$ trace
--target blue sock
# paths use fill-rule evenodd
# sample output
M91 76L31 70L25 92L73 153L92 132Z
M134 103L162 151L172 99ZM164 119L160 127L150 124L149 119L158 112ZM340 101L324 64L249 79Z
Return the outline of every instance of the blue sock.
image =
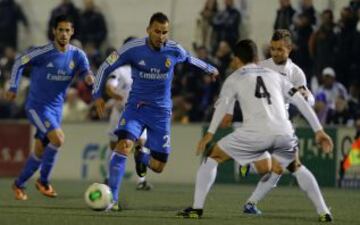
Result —
M25 187L25 183L38 169L41 163L41 159L37 158L34 154L31 154L26 162L24 167L19 176L15 181L16 186L20 188L24 188Z
M136 154L138 154L136 158L136 161L139 162L140 162L146 165L147 167L149 164L150 158L150 154L145 152L141 150Z
M119 191L121 185L122 179L125 173L127 156L117 153L114 152L110 162L109 169L109 179L108 184L112 192L113 196L113 200L116 202L118 201L118 197Z
M44 151L42 159L42 165L40 171L40 179L41 183L46 184L48 184L49 180L49 177L55 163L57 157L56 157L58 153L58 147L55 146L50 143L51 144L48 144Z

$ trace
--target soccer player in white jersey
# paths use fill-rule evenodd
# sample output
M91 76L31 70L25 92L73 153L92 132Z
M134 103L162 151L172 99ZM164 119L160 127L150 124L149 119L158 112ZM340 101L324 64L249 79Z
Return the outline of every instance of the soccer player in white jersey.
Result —
M263 156L264 152L269 151L272 155L275 161L284 169L295 160L297 152L297 140L295 133L284 106L287 101L294 103L310 124L315 134L316 142L321 144L324 152L328 152L332 151L333 145L331 138L325 133L321 125L314 112L296 88L284 77L275 71L256 65L257 57L257 48L255 43L250 40L243 40L238 43L235 48L235 56L233 60L233 64L237 65L237 70L226 79L222 88L211 123L207 132L198 145L197 153L203 152L206 146L213 138L213 136L226 113L235 100L239 101L241 105L244 120L243 125L230 134L221 139L212 150L209 157L204 160L197 171L194 201L192 206L178 213L178 216L186 218L199 218L202 216L205 199L216 177L217 165L232 158L242 165L258 161ZM263 180L272 179L272 173L268 173L262 177Z
M281 74L286 79L296 88L297 88L307 101L309 105L314 106L314 97L308 89L306 83L306 78L304 72L288 58L292 48L291 35L289 31L281 29L274 31L270 45L270 50L271 58L260 62L259 64L264 67L271 69ZM326 222L331 221L332 217L325 202L315 177L305 166L301 164L298 153L297 151L296 158L287 168L297 180L300 187L307 195L314 205L319 216L319 220ZM255 190L250 197L244 207L244 213L255 214L261 214L261 211L257 209L256 204L266 196L277 184L283 172L283 170L280 165L273 160L272 163L272 170L273 172L270 179L260 180ZM286 109L290 105L286 102Z
M122 114L130 92L133 81L131 77L131 69L130 65L126 65L120 67L111 73L106 83L106 94L113 99L109 100L111 106L111 112L109 122L109 128L108 133L110 138L110 142L108 152L112 152L114 149L118 140L116 133L114 133L117 127L118 122ZM136 188L138 190L151 190L153 186L147 182L145 177L139 177L138 175L138 180ZM139 152L142 149L146 140L146 130L145 128L136 145L135 148L139 148ZM124 42L124 44L134 38L128 37Z

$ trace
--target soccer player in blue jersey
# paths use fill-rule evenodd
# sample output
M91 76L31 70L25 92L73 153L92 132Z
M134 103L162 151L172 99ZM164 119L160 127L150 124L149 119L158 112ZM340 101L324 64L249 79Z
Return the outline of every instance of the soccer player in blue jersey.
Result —
M104 112L104 101L101 97L104 88L104 84L107 77L112 71L120 66L127 64L131 65L133 82L128 101L122 116L119 121L118 127L116 133L119 139L111 159L109 171L109 185L113 194L114 200L112 207L113 211L119 208L117 203L119 188L124 174L127 157L133 147L134 143L139 137L146 127L148 134L148 139L145 145L151 154L139 151L135 154L136 170L139 176L145 176L147 166L157 173L162 172L167 162L170 151L170 130L172 103L171 98L171 85L174 67L178 63L186 62L200 68L214 77L218 75L217 69L210 65L192 56L177 43L168 39L169 25L169 21L166 15L160 12L152 15L147 29L148 37L133 40L122 46L117 52L113 52L100 67L97 73L93 93L98 114L101 116Z
M37 129L35 137L35 151L29 157L24 167L19 176L15 181L12 187L16 200L27 200L28 197L24 190L26 181L41 167L40 172L40 177L35 184L36 188L44 195L48 197L56 197L57 193L49 182L49 177L55 163L59 149L64 144L64 134L61 128L62 109L65 93L70 83L76 75L83 77L88 85L92 85L94 81L94 77L91 72L89 67L89 63L84 52L76 47L69 44L71 37L74 33L73 22L65 16L59 16L55 21L53 29L54 41L44 46L33 49L17 58L13 67L11 77L11 85L6 94L6 98L11 101L15 99L17 90L22 73L25 66L31 66L31 77L30 89L25 108L29 120Z

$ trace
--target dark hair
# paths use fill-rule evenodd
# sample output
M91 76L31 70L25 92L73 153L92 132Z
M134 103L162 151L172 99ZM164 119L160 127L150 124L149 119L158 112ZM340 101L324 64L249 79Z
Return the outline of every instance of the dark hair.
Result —
M284 29L277 29L273 34L272 39L270 40L275 41L283 40L290 45L292 44L292 36L290 32L288 30Z
M72 27L74 23L72 18L70 16L64 15L61 15L57 16L54 20L53 24L53 28L56 29L59 23L64 22L68 22L72 24Z
M257 61L258 57L258 51L257 46L254 41L253 41L249 39L245 39L240 41L236 44L234 52L236 57L237 57L245 64Z
M162 24L168 22L169 22L169 20L167 16L164 13L160 12L156 12L158 13L154 13L151 17L149 23L149 25L152 25L153 22L158 22Z
M123 42L123 44L125 44L137 38L134 36L128 36Z

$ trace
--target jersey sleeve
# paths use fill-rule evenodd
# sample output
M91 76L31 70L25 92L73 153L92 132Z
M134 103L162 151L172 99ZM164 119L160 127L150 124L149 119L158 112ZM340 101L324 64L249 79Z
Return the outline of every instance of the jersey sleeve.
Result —
M230 106L234 104L236 92L235 91L235 80L233 76L229 76L231 77L227 78L221 90L219 98L215 104L215 111L212 118L210 125L208 129L208 132L214 134L216 131L223 118L228 111Z
M85 54L82 50L79 50L78 53L78 58L77 63L78 61L77 69L79 73L79 76L82 77L87 74L91 73L90 69L90 65L88 59Z
M285 79L282 79L282 90L285 97L285 98L289 99L292 104L296 106L301 113L306 119L312 128L314 132L315 132L322 129L322 127L315 113L311 107L299 92L298 89L293 86L290 82Z
M306 77L304 73L300 68L296 68L294 71L294 78L293 85L297 88L301 88L308 92L308 96L307 96L306 100L312 107L315 103L315 99L313 95L309 89L308 90L307 84Z
M186 62L191 64L197 67L210 74L215 72L216 70L216 68L200 59L193 56L180 45L178 44L176 44L178 51L179 51L178 62Z
M117 68L125 64L130 64L131 60L131 48L128 43L127 43L120 48L120 50L112 52L101 65L98 70L96 76L95 82L93 90L93 98L96 99L100 97L101 97L104 84L104 82L111 73L112 72Z
M9 90L16 93L18 88L19 83L24 69L26 65L33 63L34 63L35 59L39 57L41 55L45 53L52 48L48 47L43 47L45 48L35 48L30 50L16 58L14 64L12 68L11 75L10 84L10 88Z

